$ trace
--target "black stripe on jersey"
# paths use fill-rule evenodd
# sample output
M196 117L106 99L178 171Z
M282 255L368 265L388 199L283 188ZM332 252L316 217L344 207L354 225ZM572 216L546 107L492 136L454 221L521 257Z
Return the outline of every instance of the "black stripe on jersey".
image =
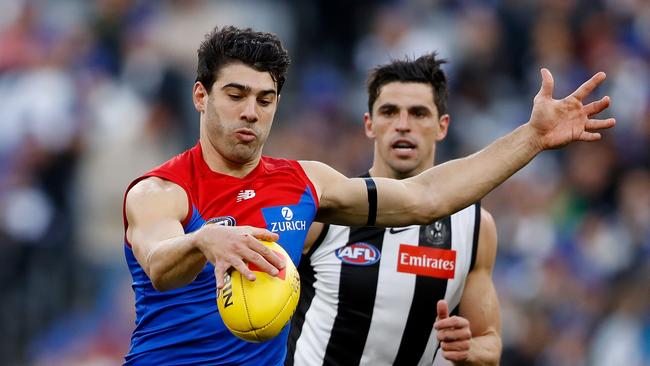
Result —
M365 345L371 322L375 301L379 270L381 259L377 262L368 266L355 265L342 262L341 267L337 313L327 347L324 359L324 365L355 365L359 364ZM374 245L381 253L385 229L372 227L351 227L348 243L364 242Z
M436 305L438 300L444 299L447 288L447 279L416 275L413 297L407 321L397 354L393 364L398 365L416 365L422 357L426 348L428 340L433 330L433 325L436 318ZM451 249L452 240L451 223L451 217L448 216L429 225L420 227L419 246L433 247L437 249Z
M469 270L471 273L475 264L478 247L478 243L480 230L481 214L481 206L480 201L475 204L475 221L473 239L471 259Z

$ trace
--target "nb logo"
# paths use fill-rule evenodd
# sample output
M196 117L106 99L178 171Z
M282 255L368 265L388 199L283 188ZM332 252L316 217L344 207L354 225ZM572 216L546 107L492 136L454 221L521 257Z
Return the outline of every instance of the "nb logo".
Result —
M236 201L237 202L241 202L241 201L250 199L255 197L256 195L255 191L253 190L240 190L237 196Z

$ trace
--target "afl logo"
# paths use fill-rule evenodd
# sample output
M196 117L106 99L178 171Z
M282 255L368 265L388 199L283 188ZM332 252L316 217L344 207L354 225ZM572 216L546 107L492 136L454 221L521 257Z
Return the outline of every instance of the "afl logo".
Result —
M293 214L292 210L288 207L284 207L281 209L281 213L284 219L288 221L293 219Z
M353 265L366 266L372 265L378 262L381 256L380 251L374 246L367 243L360 242L358 243L353 243L341 248L337 249L335 253L336 255L342 262Z

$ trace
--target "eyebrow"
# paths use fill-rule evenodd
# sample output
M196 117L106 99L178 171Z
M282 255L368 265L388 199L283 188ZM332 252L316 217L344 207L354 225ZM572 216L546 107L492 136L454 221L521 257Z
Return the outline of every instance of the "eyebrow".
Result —
M425 111L430 112L430 108L428 106L424 105L414 105L406 107L407 112L408 111ZM392 103L386 103L379 106L377 110L384 110L397 109L401 108L397 105Z
M398 107L398 106L394 104L390 103L386 103L381 105L378 108L378 110L397 109Z
M225 85L220 89L224 90L228 88L234 88L246 93L250 93L253 89L249 86L244 85L237 83L230 83ZM264 89L266 90L261 90L258 94L258 95L265 96L269 94L271 94L276 95L277 93L275 89Z
M410 112L422 112L431 113L431 111L429 107L422 105L415 105L408 108L409 113Z

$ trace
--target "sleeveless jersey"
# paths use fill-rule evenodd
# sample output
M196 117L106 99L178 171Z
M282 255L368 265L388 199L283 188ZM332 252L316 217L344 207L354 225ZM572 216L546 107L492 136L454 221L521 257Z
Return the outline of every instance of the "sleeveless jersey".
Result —
M292 322L286 365L431 365L436 357L438 343L433 325L435 321L437 300L443 299L447 301L452 314L457 314L466 279L475 261L480 219L480 205L476 204L424 227L416 225L399 228L351 227L332 225L326 226L314 245L304 257L299 267L302 287L300 303ZM444 360L440 351L438 358Z
M220 317L216 303L216 283L213 264L208 263L192 283L174 290L159 292L154 289L150 280L134 256L132 249L125 236L125 256L133 281L132 285L135 295L136 319L129 352L125 358L125 365L279 365L285 360L288 325L278 337L262 343L251 343L238 339L227 330ZM287 251L294 263L298 264L307 231L316 213L318 202L314 187L297 161L263 157L257 167L243 179L213 172L203 160L200 143L191 149L179 155L134 181L127 190L145 177L158 177L178 184L187 194L189 208L186 219L182 222L185 233L194 232L207 222L223 225L263 227L280 235L278 242Z

